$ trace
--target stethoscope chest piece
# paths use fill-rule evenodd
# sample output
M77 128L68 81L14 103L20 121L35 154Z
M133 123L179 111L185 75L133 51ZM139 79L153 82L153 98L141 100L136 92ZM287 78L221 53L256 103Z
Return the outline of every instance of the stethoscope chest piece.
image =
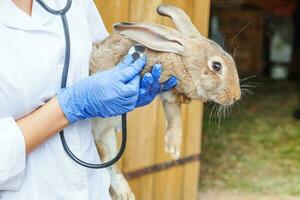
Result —
M144 56L145 54L145 50L146 50L144 46L140 44L136 44L130 48L128 52L128 54L132 55L134 61L135 61L140 58Z

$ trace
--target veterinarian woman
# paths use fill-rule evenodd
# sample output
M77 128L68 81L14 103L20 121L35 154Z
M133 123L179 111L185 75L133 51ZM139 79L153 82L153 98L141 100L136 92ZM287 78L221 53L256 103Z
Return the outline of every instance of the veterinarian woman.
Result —
M60 17L49 13L34 0L0 0L0 200L109 200L109 177L106 169L94 170L81 167L69 158L63 149L57 132L64 128L67 142L74 153L84 160L93 163L100 163L92 135L90 118L119 115L150 103L161 89L166 90L170 89L176 85L176 78L172 78L161 87L157 80L161 72L161 66L155 65L151 73L146 74L140 81L139 73L145 64L146 59L142 58L133 63L132 59L129 55L117 66L113 69L88 77L89 60L92 43L103 40L108 34L92 0L73 0L72 6L67 14L71 38L71 58L67 89L60 91L60 85L65 57L65 45L62 25ZM54 9L59 9L65 6L65 0L44 0L47 5Z

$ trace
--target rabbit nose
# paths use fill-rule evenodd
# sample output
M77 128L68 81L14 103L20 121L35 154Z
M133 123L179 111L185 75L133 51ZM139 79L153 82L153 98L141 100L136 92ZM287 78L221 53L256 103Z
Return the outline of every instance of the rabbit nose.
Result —
M234 101L238 101L241 97L241 93L240 89L236 91L233 98Z
M231 103L233 104L237 102L237 99L234 97L233 96Z

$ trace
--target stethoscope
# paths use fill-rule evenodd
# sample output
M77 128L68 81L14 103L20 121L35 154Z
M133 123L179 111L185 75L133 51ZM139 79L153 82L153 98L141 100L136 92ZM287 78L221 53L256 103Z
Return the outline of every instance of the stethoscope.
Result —
M65 88L66 86L67 81L70 62L70 35L68 23L66 16L66 14L69 10L72 4L72 0L67 0L67 2L64 8L60 10L54 10L46 5L44 1L42 0L35 0L47 11L55 15L60 15L61 17L64 30L65 40L65 58L63 71L62 75L61 88ZM94 164L85 162L77 157L77 156L73 154L73 153L68 146L66 142L64 134L64 130L60 131L60 136L63 147L65 151L70 157L73 160L80 165L89 168L97 169L101 168L105 168L110 166L114 164L120 159L123 154L125 150L127 137L127 129L126 114L122 114L122 141L120 149L117 155L111 160L107 162L99 164Z

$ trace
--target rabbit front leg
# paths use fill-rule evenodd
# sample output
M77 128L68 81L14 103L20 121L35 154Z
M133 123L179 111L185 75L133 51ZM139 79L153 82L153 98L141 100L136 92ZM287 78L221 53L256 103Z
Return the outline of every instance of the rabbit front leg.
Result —
M181 105L181 103L176 101L176 99L175 95L171 92L166 92L162 94L163 106L165 114L167 125L167 131L165 135L165 151L170 155L172 159L176 160L179 159L180 155L182 139L182 132L181 115L180 111Z
M94 120L93 129L97 145L98 149L102 162L106 162L112 159L116 156L118 152L117 145L116 131L115 130L116 125L120 123L120 118L119 117L115 118L100 119ZM127 181L121 172L116 165L111 165L108 169L110 176L111 181L110 190L111 195L113 200L135 200L135 196L130 187ZM100 134L97 130L101 130ZM98 134L95 133L98 132Z

